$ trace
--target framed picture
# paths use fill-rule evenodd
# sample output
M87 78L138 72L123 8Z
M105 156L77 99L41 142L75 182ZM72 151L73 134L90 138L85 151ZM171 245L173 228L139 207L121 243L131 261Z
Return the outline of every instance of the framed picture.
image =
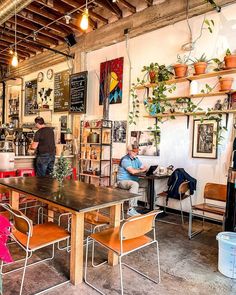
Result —
M193 158L203 158L216 159L217 157L217 136L218 122L215 120L203 120L205 121L198 120L194 120L193 129L192 155Z
M155 134L151 131L131 131L131 133L130 144L131 144L138 147L139 149L138 155L149 156L160 156L160 132L159 132L156 134Z

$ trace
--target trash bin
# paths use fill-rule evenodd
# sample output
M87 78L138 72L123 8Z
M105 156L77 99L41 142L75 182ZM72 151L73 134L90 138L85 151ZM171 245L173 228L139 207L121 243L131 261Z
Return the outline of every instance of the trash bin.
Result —
M215 237L218 241L218 250L219 248L218 257L218 270L224 275L231 278L236 278L236 233L232 232L221 232Z

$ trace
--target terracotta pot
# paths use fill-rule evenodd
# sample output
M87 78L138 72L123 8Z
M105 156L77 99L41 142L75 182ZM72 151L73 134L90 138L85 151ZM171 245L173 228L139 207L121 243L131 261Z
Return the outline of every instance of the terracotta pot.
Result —
M176 64L172 67L174 68L176 78L181 78L186 76L187 75L187 71L188 67L186 64Z
M154 71L149 71L149 75L150 83L156 83L156 72Z
M236 68L236 54L232 55L227 55L224 57L225 65L226 68Z
M207 64L206 62L196 62L198 63L194 63L195 74L197 75L204 74L206 72Z
M223 77L219 79L220 87L220 91L227 91L231 90L232 86L232 85L234 78L230 77Z

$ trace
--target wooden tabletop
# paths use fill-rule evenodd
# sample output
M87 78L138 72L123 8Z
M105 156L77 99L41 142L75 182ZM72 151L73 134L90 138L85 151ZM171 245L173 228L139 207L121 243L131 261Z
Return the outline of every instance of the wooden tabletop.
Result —
M146 174L137 174L138 177L144 179L164 179L169 177L171 175L165 174L155 174L147 176Z
M104 207L104 205L111 206L120 202L131 199L139 195L132 194L125 190L118 190L110 188L94 186L94 185L72 180L65 180L61 189L59 189L58 181L54 179L45 177L13 177L11 178L6 178L0 179L0 184L8 187L13 190L28 194L70 209L79 212L84 212L98 209Z

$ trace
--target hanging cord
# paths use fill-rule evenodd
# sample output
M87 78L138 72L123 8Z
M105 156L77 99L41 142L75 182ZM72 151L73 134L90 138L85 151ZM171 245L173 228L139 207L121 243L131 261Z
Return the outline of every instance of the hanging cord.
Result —
M16 33L17 25L17 21L16 6L16 0L15 1L15 55L17 52L17 38Z

